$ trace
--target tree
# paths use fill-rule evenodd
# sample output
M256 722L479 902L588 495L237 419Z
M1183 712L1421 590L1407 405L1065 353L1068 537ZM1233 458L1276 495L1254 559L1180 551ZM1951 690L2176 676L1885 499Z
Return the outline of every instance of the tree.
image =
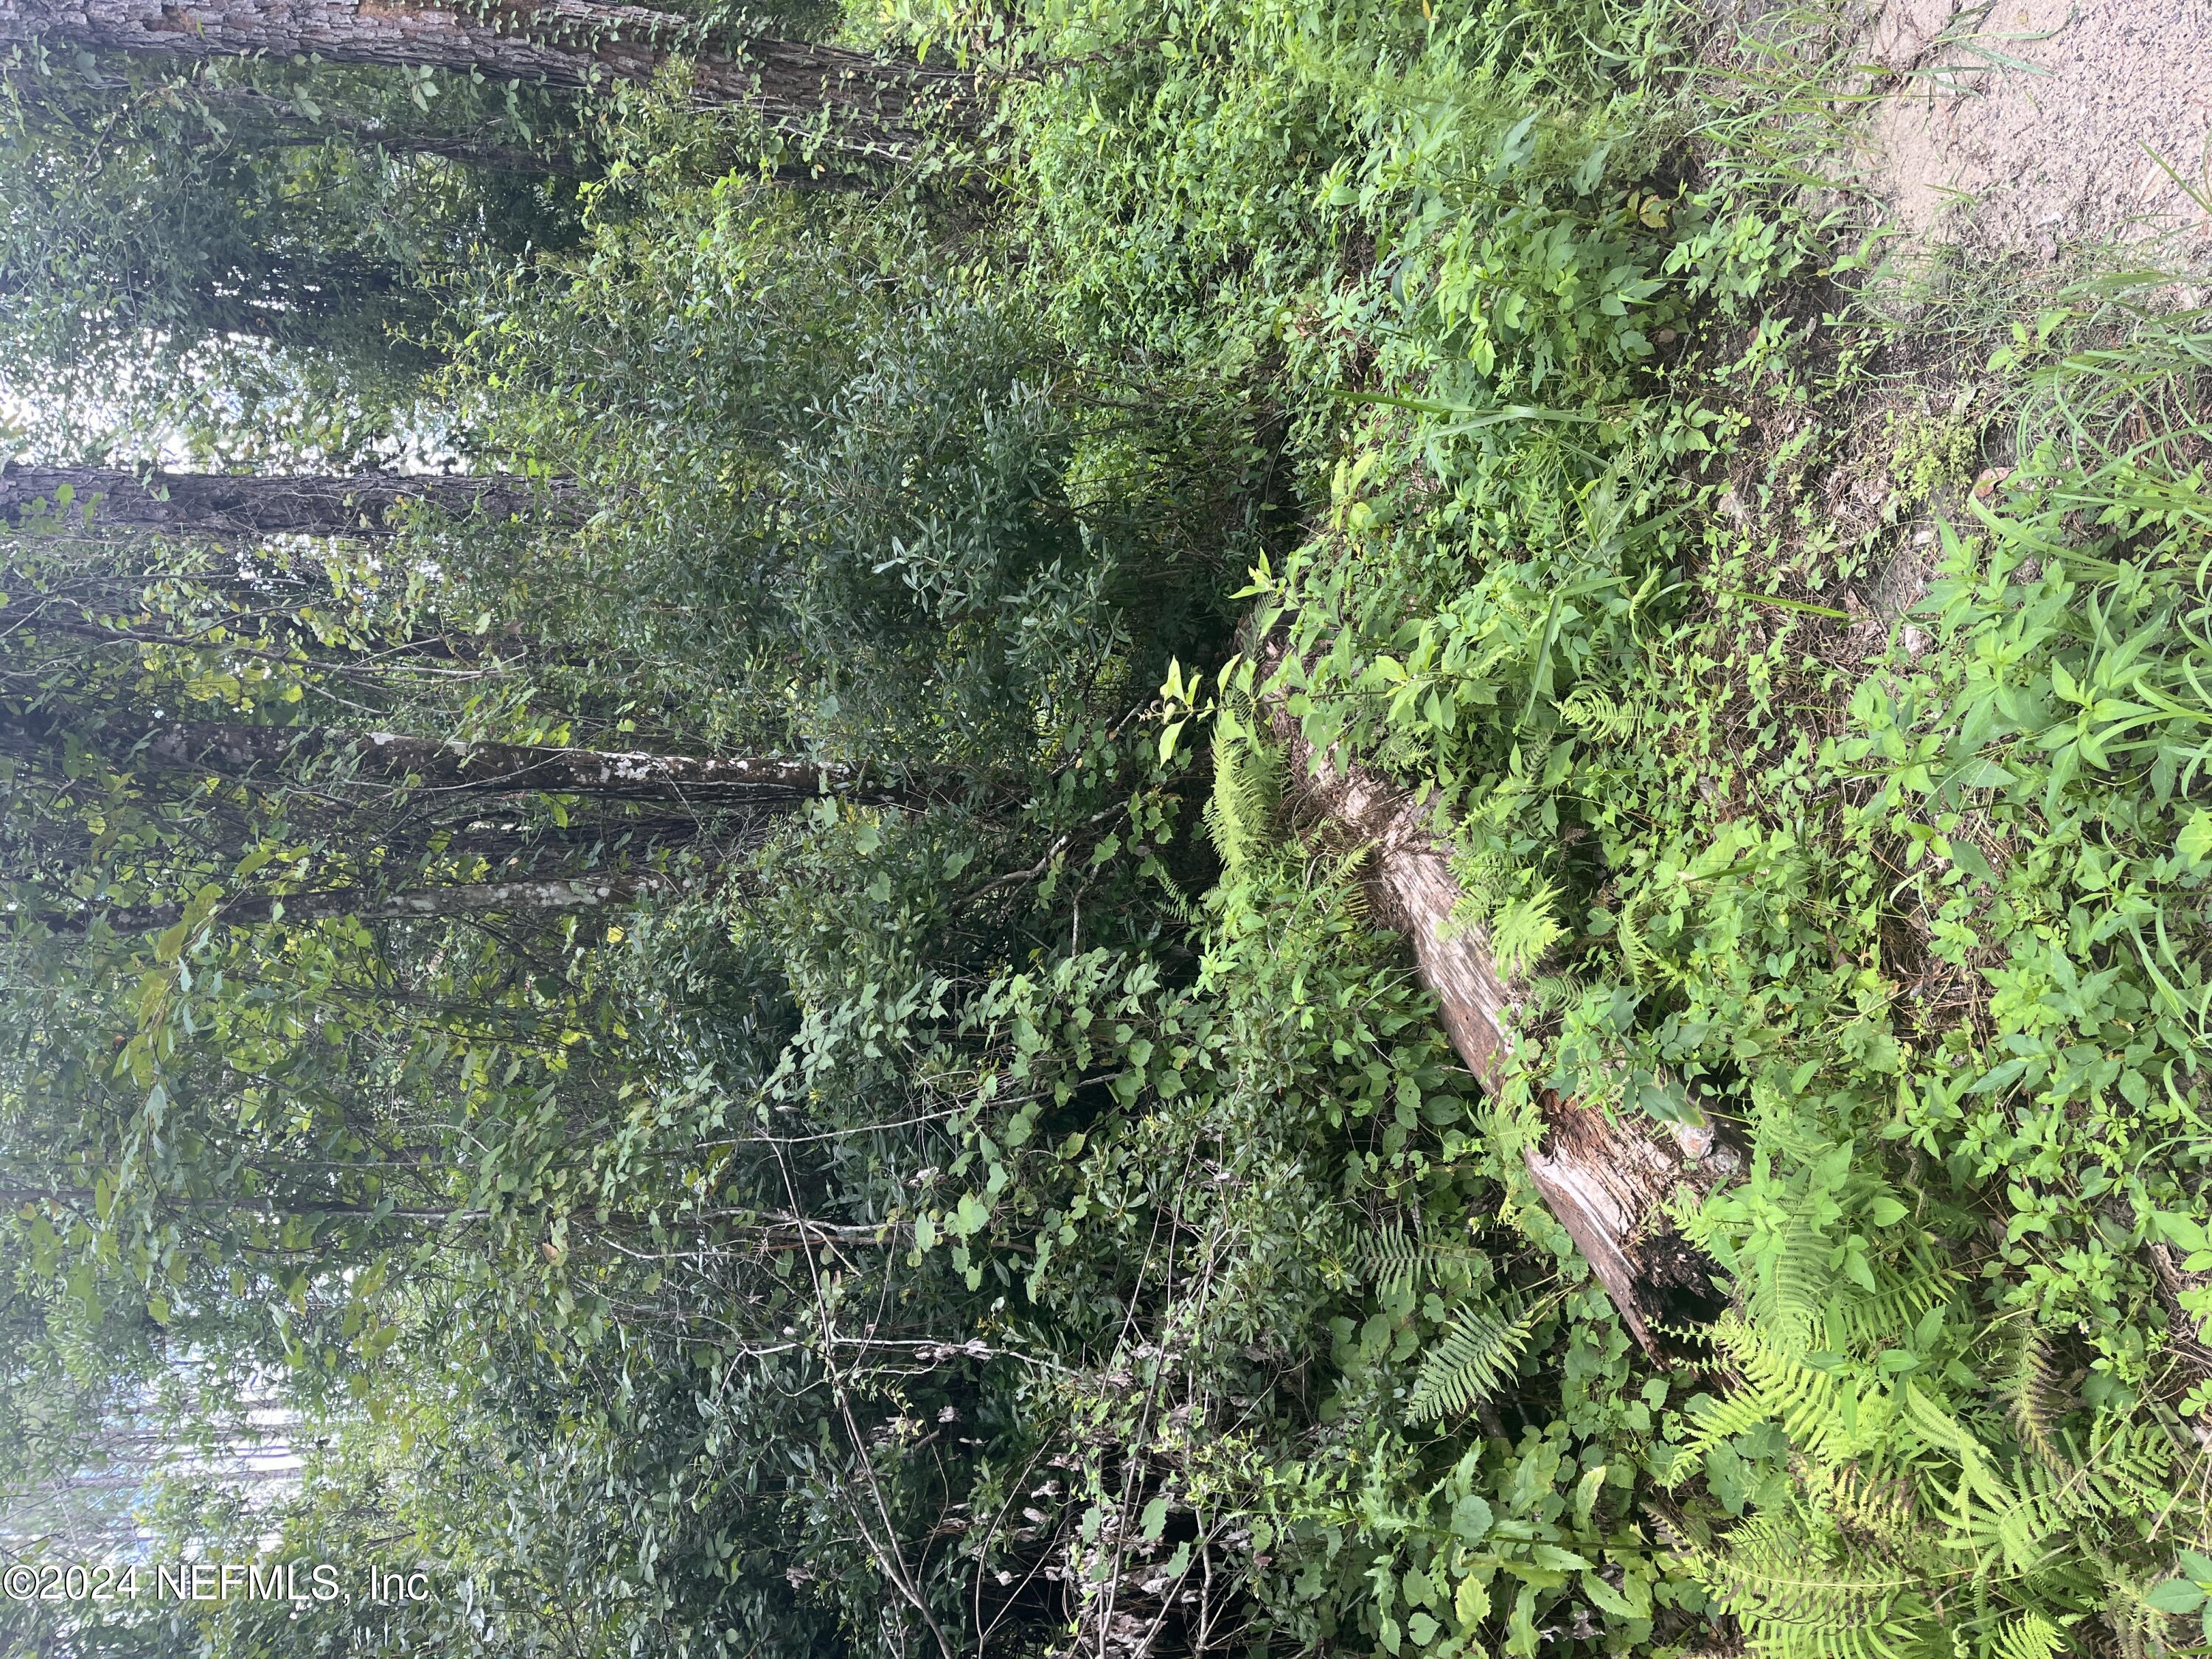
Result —
M7 0L0 8L0 43L50 40L82 49L182 57L315 56L337 63L429 68L584 90L610 82L649 82L689 46L693 97L702 104L752 107L781 130L803 136L824 125L836 146L896 159L913 154L933 122L962 125L974 119L974 78L960 71L884 60L842 48L757 37L728 52L705 46L687 19L647 8L575 0L495 10L489 19L428 4L370 5L364 0L216 0L185 9L155 0L106 0L97 5L70 5L60 0Z
M10 464L0 472L0 518L19 526L27 520L79 518L89 526L196 536L295 534L324 536L385 534L392 530L391 514L401 505L419 504L459 518L483 514L516 518L546 507L573 518L574 496L562 484L541 487L509 477L375 473L343 477L276 477Z
M257 927L281 919L298 923L349 918L364 921L434 920L497 912L557 912L626 904L675 884L653 876L605 876L596 878L554 878L546 879L465 883L380 894L362 888L244 896L217 903L208 919L227 925ZM86 932L97 923L118 934L157 933L191 919L192 906L182 903L31 913L31 918L56 932Z
M543 147L526 149L488 133L447 133L394 124L384 119L280 96L252 86L200 88L197 99L212 113L258 125L249 129L243 147L251 149L285 144L313 145L343 140L391 155L433 156L489 171L531 175L583 176L592 171L575 156Z
M123 411L165 404L137 417L153 432L197 436L210 425L258 439L269 426L249 388L313 409L325 430L341 409L408 404L439 353L440 288L478 259L500 263L568 246L581 225L576 187L564 177L593 157L574 94L446 78L431 114L416 109L396 76L335 66L17 52L0 77L0 321L13 366L11 386L58 422L71 406L90 437L114 440ZM207 396L211 375L225 382L226 398ZM70 440L46 436L49 449L70 453Z
M99 739L122 765L140 760L158 768L276 781L284 767L303 761L318 764L322 782L367 781L447 794L564 794L611 800L745 805L800 800L829 794L873 805L907 804L914 793L893 784L866 780L853 768L782 757L708 757L495 742L454 743L386 732L204 722L173 723L155 727L135 741L112 721ZM51 744L88 731L39 712L0 713L0 747L20 752L29 744Z
M486 173L550 178L595 178L602 170L596 161L581 153L580 134L563 147L511 143L489 123L480 131L453 132L337 109L324 102L289 99L249 86L196 88L194 95L200 105L216 116L251 124L240 136L241 147L253 151L276 147L347 143L394 157L430 156ZM795 190L859 190L871 182L866 170L837 172L792 161L769 167L763 175L769 183Z

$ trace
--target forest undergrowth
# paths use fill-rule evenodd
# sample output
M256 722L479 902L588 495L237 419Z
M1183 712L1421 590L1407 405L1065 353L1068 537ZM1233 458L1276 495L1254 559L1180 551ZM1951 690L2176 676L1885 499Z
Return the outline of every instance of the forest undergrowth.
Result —
M605 165L516 205L405 198L456 252L370 333L207 345L138 368L149 415L14 388L22 448L61 450L93 422L191 429L204 457L338 471L428 444L536 482L545 507L495 523L413 509L356 538L101 538L86 501L11 511L6 629L8 1358L0 1364L11 1563L114 1538L115 1422L158 1425L171 1466L131 1483L132 1549L339 1559L428 1572L427 1601L12 1605L27 1653L925 1654L2159 1656L2212 1646L2212 1242L2205 1183L2212 741L2212 324L2155 249L2084 249L2060 271L1893 240L1850 169L1868 78L1849 17L1771 17L1755 40L1676 0L1489 0L1334 9L1308 0L902 0L837 38L981 74L993 120L862 191L776 182L819 155L647 88L582 131ZM1559 1099L1728 1146L1735 1176L1667 1215L1712 1282L1640 1347L1528 1173ZM1313 812L1285 735L1425 791L1514 1012L1504 1087L1478 1088L1366 885L1372 853ZM545 781L554 752L798 757L783 786ZM392 763L370 730L516 748L498 773ZM298 1473L241 1483L224 1449L276 1409ZM0 316L72 365L93 349L78 311L53 299ZM177 142L142 99L106 163ZM566 883L528 916L491 882Z

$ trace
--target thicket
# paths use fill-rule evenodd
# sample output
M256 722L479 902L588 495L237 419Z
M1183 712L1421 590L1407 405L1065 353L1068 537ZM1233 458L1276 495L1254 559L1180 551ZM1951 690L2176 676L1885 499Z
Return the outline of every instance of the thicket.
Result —
M117 535L73 500L11 511L0 675L9 965L0 1168L8 1208L0 1462L10 1561L264 1553L430 1572L425 1603L11 1604L16 1640L66 1653L1647 1653L2142 1655L2212 1643L2205 1088L2209 329L2157 273L2048 282L1887 263L1868 207L1836 187L1850 31L1829 17L1773 27L1762 53L1662 0L1522 0L1334 10L1288 0L1103 0L1010 11L919 3L844 24L848 39L976 68L996 118L929 159L799 189L782 140L653 93L480 110L471 144L583 134L515 228L480 161L324 137L383 218L338 210L292 152L234 151L143 66L15 63L3 321L52 374L11 391L26 452L235 458L303 472L407 453L532 480L538 504L492 522L411 507L349 539ZM1741 1174L1664 1218L1711 1261L1713 1287L1640 1349L1528 1173L1553 1098L1717 1134ZM1515 993L1505 1085L1479 1090L1364 884L1373 854L1311 811L1287 736L1426 787L1451 823L1462 907ZM609 757L604 787L383 764L375 733ZM125 294L18 270L90 203L160 276ZM329 328L280 290L311 255L361 274L363 222L406 252L398 288ZM291 99L393 96L374 71L247 69ZM775 785L662 782L638 755L752 757ZM88 401L73 376L103 350L137 354L148 398ZM243 1478L254 1423L298 1458L296 1477ZM57 173L56 120L120 168ZM272 319L204 322L207 295Z

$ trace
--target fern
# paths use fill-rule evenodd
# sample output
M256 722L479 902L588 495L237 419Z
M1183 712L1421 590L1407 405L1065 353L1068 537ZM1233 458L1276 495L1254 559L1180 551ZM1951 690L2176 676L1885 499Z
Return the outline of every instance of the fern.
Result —
M1762 1423L1780 1423L1795 1448L1789 1493L1721 1537L1689 1543L1665 1528L1686 1567L1741 1627L1746 1651L1771 1659L2048 1659L2088 1646L2071 1626L2095 1607L2123 1655L2160 1652L2160 1628L2140 1604L2142 1585L2125 1564L2148 1523L2170 1538L2203 1529L2207 1505L2193 1476L2177 1480L2175 1436L2140 1409L2099 1411L2083 1437L2068 1420L2080 1412L2043 1333L2027 1328L1986 1392L1955 1367L1921 1367L1885 1386L1869 1361L1909 1335L1920 1351L1948 1347L1947 1327L1959 1269L1922 1249L1871 1263L1875 1287L1844 1281L1818 1227L1792 1219L1763 1242L1746 1275L1740 1309L1707 1333L1734 1389L1696 1414L1692 1445L1700 1452Z
M1708 1406L1698 1417L1691 1445L1698 1453L1765 1422L1779 1421L1799 1450L1826 1460L1845 1458L1877 1435L1888 1415L1885 1396L1851 1397L1847 1408L1845 1384L1838 1376L1808 1363L1802 1356L1737 1316L1725 1316L1710 1329L1714 1346L1741 1380L1741 1386L1726 1401Z
M1423 1242L1409 1236L1401 1218L1391 1216L1381 1220L1358 1243L1356 1258L1360 1272L1386 1294L1416 1279L1425 1267Z
M2058 1421L2070 1403L2058 1378L2049 1345L2036 1327L2023 1322L2007 1391L2011 1418L2023 1445L2039 1458L2050 1462L2072 1462L2062 1453L2058 1438Z
M2075 1459L2083 1480L2104 1507L2115 1513L2172 1513L2178 1520L2193 1515L2200 1534L2203 1524L2205 1472L2200 1462L2190 1478L2177 1479L2174 1441L2162 1424L2136 1421L2115 1414L2104 1414L2091 1425L2087 1451ZM2195 1492L2197 1500L2188 1508L2179 1508L2175 1491ZM2061 1443L2071 1448L2070 1437Z
M1589 736L1607 742L1622 743L1632 739L1645 724L1646 709L1638 702L1622 702L1595 687L1582 686L1559 708L1562 722Z
M1617 914L1613 933L1620 952L1623 971L1632 984L1641 985L1657 967L1656 958L1638 929L1634 913L1643 896L1639 894L1626 899Z
M1453 1318L1442 1338L1424 1357L1407 1409L1409 1420L1424 1423L1462 1413L1495 1391L1510 1376L1538 1322L1561 1299L1556 1293L1515 1310L1510 1304L1495 1310L1464 1314Z
M1764 1340L1787 1352L1800 1355L1820 1345L1822 1318L1838 1276L1830 1264L1832 1249L1825 1236L1802 1215L1790 1217L1772 1243L1759 1252L1743 1294L1747 1320Z
M1245 730L1217 738L1212 748L1215 775L1214 789L1204 811L1210 834L1225 865L1232 871L1244 867L1276 842L1285 779L1285 765L1279 750Z
M1502 978L1516 979L1535 965L1565 933L1553 908L1560 891L1554 882L1546 881L1533 893L1509 901L1492 915L1490 924L1490 941L1493 959Z
M2032 1610L2008 1621L2000 1632L1993 1650L1994 1659L2054 1659L2061 1650L2061 1633L2056 1625Z
M1554 973L1532 975L1520 985L1520 1013L1524 1021L1538 1020L1575 1002L1582 994L1582 986L1571 975Z
M1733 1529L1718 1547L1675 1546L1686 1567L1705 1585L1719 1610L1735 1616L1756 1650L1772 1652L1895 1655L1908 1633L1905 1622L1924 1609L1919 1577L1910 1564L1820 1535L1801 1516L1788 1512L1755 1516Z
M1484 1251L1440 1243L1407 1228L1401 1218L1392 1214L1377 1222L1356 1247L1355 1261L1360 1272L1384 1294L1399 1293L1422 1282L1436 1283L1447 1263L1456 1261L1478 1267L1488 1261Z
M1868 1355L1899 1343L1931 1309L1949 1298L1962 1277L1958 1268L1923 1249L1912 1252L1903 1269L1877 1261L1871 1267L1877 1287L1871 1294L1842 1285L1828 1305L1841 1340L1856 1352Z
M1451 863L1453 876L1461 890L1449 919L1453 927L1488 927L1501 907L1510 902L1516 867L1492 847L1470 851L1463 847L1454 853ZM1462 836L1474 835L1471 825L1462 825Z
M1902 1554L1923 1540L1925 1525L1911 1479L1902 1474L1878 1471L1859 1463L1834 1466L1809 1462L1800 1466L1808 1498L1838 1527Z

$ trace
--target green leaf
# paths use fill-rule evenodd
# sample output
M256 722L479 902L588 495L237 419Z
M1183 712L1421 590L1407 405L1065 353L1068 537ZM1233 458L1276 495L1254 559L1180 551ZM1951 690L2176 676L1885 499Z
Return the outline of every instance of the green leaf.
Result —
M2203 1250L2208 1247L2207 1230L2203 1223L2191 1217L2162 1211L2154 1211L2149 1218L2152 1230L2167 1243L2188 1252Z
M1995 885L1998 880L1996 872L1978 848L1971 841L1961 837L1943 841L1942 847L1952 863L1969 876L1987 884Z
M1163 1536L1170 1506L1166 1496L1158 1496L1152 1499L1145 1507L1140 1516L1139 1537L1147 1541L1158 1540Z
M1573 1508L1577 1525L1588 1527L1607 1473L1607 1465L1599 1464L1588 1470L1577 1483Z
M1591 1603L1601 1611L1620 1618L1632 1618L1639 1616L1635 1607L1595 1571L1583 1573L1581 1583L1583 1594Z
M1723 586L1717 590L1723 596L1784 610L1815 615L1838 620L1850 621L1850 613L1844 611L1778 596Z
M2212 863L2212 810L2200 808L2194 811L2177 838L2176 854L2193 868L2202 868Z
M2175 1578L2165 1581L2153 1587L2144 1596L2144 1605L2158 1611L2175 1614L2183 1614L2197 1611L2206 1601L2208 1592L2185 1579Z
M1471 1494L1460 1498L1453 1506L1449 1525L1454 1534L1468 1542L1478 1542L1488 1534L1493 1523L1492 1510L1482 1497Z
M1486 1585L1471 1576L1460 1580L1454 1595L1454 1610L1463 1626L1472 1627L1488 1616L1491 1606Z

